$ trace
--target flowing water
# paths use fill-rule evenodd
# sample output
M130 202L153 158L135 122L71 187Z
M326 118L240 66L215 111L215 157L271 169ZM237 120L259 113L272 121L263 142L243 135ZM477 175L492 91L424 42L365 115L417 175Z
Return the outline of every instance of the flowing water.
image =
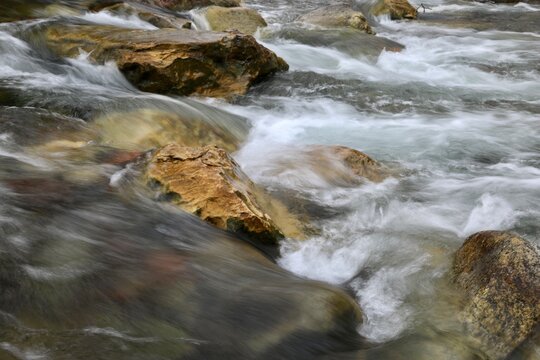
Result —
M314 355L347 359L468 359L485 357L479 350L468 346L454 312L460 295L447 283L452 256L468 235L484 229L510 230L538 243L540 229L540 5L498 5L437 0L415 22L396 22L374 17L376 33L406 46L402 52L383 51L379 56L350 35L310 36L311 29L292 23L297 16L327 3L322 1L250 0L247 4L260 10L270 26L257 34L259 41L285 59L292 69L252 88L248 95L231 103L208 99L190 99L142 93L129 84L113 64L94 65L83 54L75 60L52 57L38 37L41 30L49 21L86 22L152 30L153 26L137 18L103 12L92 14L62 12L54 17L0 24L0 328L0 359L117 359L230 358L311 359ZM315 207L317 234L303 241L288 239L283 243L278 264L295 275L274 266L243 243L162 202L138 180L138 163L125 164L124 158L140 148L101 141L104 131L118 131L92 125L111 115L140 110L172 112L208 125L243 145L233 155L247 174L274 194L292 194ZM350 341L324 342L303 333L278 346L278 331L301 311L289 302L315 289L326 289L323 282L349 289L364 311L364 322ZM339 144L361 150L395 170L396 174L383 182L351 187L320 176L302 156L302 149L311 144Z

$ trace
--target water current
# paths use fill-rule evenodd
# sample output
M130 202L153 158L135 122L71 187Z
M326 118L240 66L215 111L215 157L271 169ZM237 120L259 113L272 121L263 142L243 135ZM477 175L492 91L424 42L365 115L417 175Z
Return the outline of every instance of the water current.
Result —
M85 22L151 30L156 27L140 19L108 13L61 13L50 17L0 24L0 287L0 359L208 359L241 358L312 359L314 354L346 359L470 359L484 355L464 345L452 312L459 295L447 282L453 255L468 235L481 230L511 230L539 244L540 231L540 6L521 3L513 5L434 0L416 21L396 22L384 17L372 18L377 34L406 46L401 52L385 51L374 55L343 33L331 39L307 35L308 29L293 22L299 15L328 3L323 1L252 0L245 2L260 11L270 25L256 34L259 41L289 62L290 70L253 87L247 95L231 101L146 94L133 87L113 64L95 65L83 53L76 59L57 59L47 52L38 35L42 26L50 21ZM274 194L293 194L316 207L318 233L305 240L287 239L281 244L278 266L257 264L265 258L247 249L244 243L155 198L137 179L138 167L117 161L122 149L143 150L99 141L103 128L93 126L98 119L139 109L171 112L210 124L243 143L233 156L251 178ZM364 322L349 347L299 335L286 346L275 346L288 318L299 316L289 298L299 299L306 290L324 283L341 286L351 293L364 311ZM381 182L350 187L320 176L302 156L302 149L311 144L343 145L359 149L396 171L395 175ZM87 143L83 148L42 146L49 141L60 139L70 144ZM318 305L297 302L318 312Z

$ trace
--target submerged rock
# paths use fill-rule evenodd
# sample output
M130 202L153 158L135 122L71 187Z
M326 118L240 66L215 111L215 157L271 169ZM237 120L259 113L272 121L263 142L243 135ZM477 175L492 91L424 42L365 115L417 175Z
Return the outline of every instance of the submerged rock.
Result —
M456 28L471 28L479 31L494 30L517 32L540 32L540 12L536 11L525 11L521 12L513 11L498 11L476 10L469 10L465 11L453 11L450 13L438 13L431 11L421 16L421 21L427 24L440 25Z
M378 57L382 51L393 51L398 52L405 48L403 45L390 39L378 36L374 36L360 32L360 31L348 28L338 29L312 29L290 28L284 28L275 34L282 38L289 39L312 46L333 48L352 56Z
M536 331L540 322L540 251L537 246L518 236L510 233L497 231L485 231L470 236L456 254L454 264L455 281L465 291L467 300L462 315L463 320L477 345L492 359L504 359L515 349Z
M127 149L134 149L144 151L172 143L176 143L190 147L197 147L209 145L216 145L228 151L235 151L247 133L247 127L242 127L240 123L235 127L232 121L225 126L225 124L212 124L204 119L166 111L148 108L124 112L120 112L104 115L98 118L91 124L99 135L99 142L106 145Z
M10 107L0 106L0 132L4 137L4 141L7 140L17 146L34 146L43 143L60 139L78 142L85 142L91 140L94 135L85 122L80 119L63 115L43 109L31 107Z
M372 15L378 16L388 14L392 20L411 19L417 19L417 10L406 0L379 0L376 5L372 9Z
M398 170L386 167L360 151L343 146L312 145L300 147L289 147L272 149L269 154L261 154L266 160L264 174L267 183L272 190L271 195L285 204L288 210L298 217L304 225L304 232L310 236L320 235L322 221L338 216L351 210L346 207L342 207L338 205L328 206L312 195L323 189L350 188L362 186L366 181L375 182L380 182L390 177L399 175Z
M124 15L136 16L145 21L159 28L191 29L192 25L191 21L186 18L179 17L164 11L140 4L134 3L119 3L102 9L115 14Z
M0 297L0 305L10 316L0 316L3 340L18 349L27 349L42 343L44 351L52 359L207 359L313 359L320 355L356 349L362 344L357 328L362 322L362 311L352 298L338 287L297 277L276 265L251 246L186 214L159 207L149 207L138 199L120 198L89 188L90 193L84 197L72 196L73 201L61 206L52 201L46 202L44 208L31 213L32 217L22 219L24 224L12 230L37 241L29 247L23 259L12 247L5 247L0 254L0 280L4 290ZM55 214L56 224L44 221ZM29 329L52 329L56 331L29 331ZM54 274L54 279L40 274Z
M194 214L221 229L242 233L264 245L275 246L284 235L296 237L301 235L298 224L290 214L279 204L272 200L252 183L242 171L237 163L223 150L213 146L199 148L185 147L175 144L170 144L157 151L153 157L147 171L147 178L152 182L160 184L164 189L165 195L185 210Z
M130 3L137 3L164 9L180 11L185 11L197 8L210 6L214 5L224 7L231 7L240 6L240 0L135 0ZM95 0L88 5L88 8L92 11L99 11L107 7L125 2L122 0Z
M267 24L263 17L254 9L242 7L228 7L211 6L202 10L202 15L204 15L212 31L238 31L245 34L254 34L258 28L266 27Z
M307 152L312 159L312 164L318 168L320 173L329 176L334 176L340 174L344 182L350 182L354 183L364 179L374 182L380 182L391 175L389 169L387 169L381 164L364 153L348 147L342 146L314 146ZM343 165L346 171L335 171L343 168ZM332 174L327 173L331 169ZM357 178L351 178L350 175L352 175Z
M315 145L311 145L303 148L287 148L277 154L275 159L270 162L272 166L265 174L268 176L280 176L285 173L292 177L293 173L303 177L314 175L332 186L357 186L367 180L373 182L380 182L393 175L391 170L362 152L345 146Z
M92 59L100 63L113 60L129 81L134 84L143 91L184 95L196 94L205 96L226 97L245 94L251 85L278 71L287 70L288 66L285 61L261 45L251 36L234 33L228 33L193 31L185 29L163 29L152 31L124 29L108 26L81 25L75 26L57 24L48 27L43 31L49 48L58 55L72 57L79 55L81 49L86 51Z
M317 9L309 13L302 16L298 19L299 21L324 27L333 28L348 27L363 31L368 34L374 34L374 33L366 18L361 12L357 11L346 5L332 5Z

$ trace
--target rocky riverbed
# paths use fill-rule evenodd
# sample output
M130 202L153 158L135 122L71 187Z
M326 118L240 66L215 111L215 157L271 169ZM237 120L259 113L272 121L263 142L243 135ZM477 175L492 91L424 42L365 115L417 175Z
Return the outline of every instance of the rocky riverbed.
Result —
M351 1L229 0L2 0L0 14L0 359L451 359L540 360L540 126L540 5L533 1L514 3L441 0L425 3L402 0Z

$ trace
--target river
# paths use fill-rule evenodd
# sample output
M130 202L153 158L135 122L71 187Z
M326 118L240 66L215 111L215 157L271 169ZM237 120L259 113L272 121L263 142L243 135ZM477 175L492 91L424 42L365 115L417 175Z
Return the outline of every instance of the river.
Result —
M49 55L35 35L47 18L0 24L0 224L3 295L0 310L2 359L90 359L96 346L107 354L93 358L172 359L187 351L189 358L251 358L241 350L261 321L280 315L279 295L290 290L302 277L349 288L365 314L358 334L372 346L367 350L327 348L328 358L361 359L443 359L441 354L453 349L446 359L470 359L484 356L464 345L453 315L457 294L447 283L453 255L467 236L481 230L510 230L540 244L540 5L501 5L450 0L433 0L416 21L395 22L387 18L375 18L377 36L388 38L406 46L401 52L384 51L378 56L363 53L350 39L340 48L303 35L303 30L289 25L297 16L323 5L325 1L249 0L246 4L259 10L270 26L256 34L259 41L289 62L290 70L252 88L248 94L231 102L213 99L190 99L142 93L130 84L113 64L92 65L83 54L77 59L58 61ZM142 108L181 112L226 129L245 141L233 156L252 179L276 194L293 193L330 215L318 218L319 233L303 241L288 239L282 243L278 265L299 277L234 261L236 240L166 205L156 206L135 179L137 170L97 159L114 157L114 151L98 142L82 150L56 152L39 146L52 134L66 133L70 141L85 141L91 137L88 122L111 113ZM399 173L379 183L350 187L319 176L300 155L303 147L312 144L339 144L361 150ZM169 284L157 297L145 284L159 281L160 263L176 265L175 276L205 280L195 291ZM140 19L100 13L81 15L63 14L60 21L85 21L134 28L154 28ZM246 306L231 300L239 290L246 292L255 289L249 301L258 302L258 314L243 321L234 314ZM274 354L276 359L308 358L300 341ZM4 120L15 113L20 124ZM218 350L207 343L217 341Z

